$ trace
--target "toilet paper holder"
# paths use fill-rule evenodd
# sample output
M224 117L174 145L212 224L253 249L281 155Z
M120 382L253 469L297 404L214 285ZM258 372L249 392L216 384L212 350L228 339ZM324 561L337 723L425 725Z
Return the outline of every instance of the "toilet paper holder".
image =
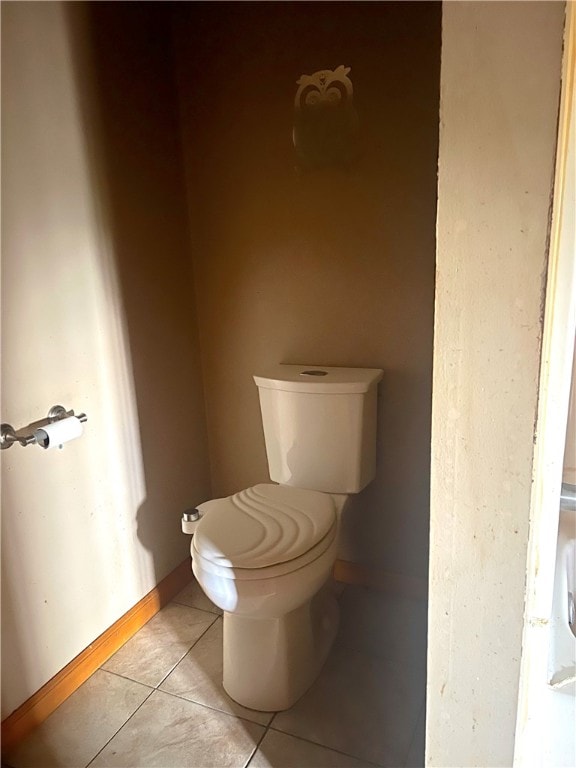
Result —
M0 449L4 450L11 447L15 443L25 446L38 443L35 431L49 424L74 416L81 422L87 422L87 415L83 413L76 415L73 410L67 411L62 405L55 405L50 409L46 418L30 424L26 427L16 431L10 424L4 423L0 424Z

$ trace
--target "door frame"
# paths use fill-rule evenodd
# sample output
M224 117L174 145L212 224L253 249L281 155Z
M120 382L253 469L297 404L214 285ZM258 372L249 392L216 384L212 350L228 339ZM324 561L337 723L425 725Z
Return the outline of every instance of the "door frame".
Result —
M576 132L576 95L575 91L576 49L576 14L573 2L567 2L558 137L544 313L536 429L533 458L532 488L526 573L526 591L514 757L514 766L539 765L539 747L541 743L542 715L540 708L543 689L547 682L550 637L549 633L555 570L562 471L576 325L576 254L574 248L574 214L573 209Z

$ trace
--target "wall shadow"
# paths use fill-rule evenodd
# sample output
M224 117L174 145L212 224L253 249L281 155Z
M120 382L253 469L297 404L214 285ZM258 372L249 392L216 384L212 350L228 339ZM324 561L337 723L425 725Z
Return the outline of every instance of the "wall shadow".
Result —
M131 360L146 497L135 514L138 538L152 557L156 584L189 554L189 540L180 531L180 514L186 507L200 503L210 496L207 442L197 337L184 177L182 168L176 95L173 78L168 15L160 3L117 3L66 4L66 11L74 53L77 82L91 170L120 288L119 298Z

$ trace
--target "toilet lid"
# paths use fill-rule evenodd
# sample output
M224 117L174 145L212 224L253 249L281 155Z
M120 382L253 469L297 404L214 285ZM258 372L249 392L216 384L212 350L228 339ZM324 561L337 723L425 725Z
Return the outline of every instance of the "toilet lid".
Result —
M269 567L296 559L317 545L332 529L337 518L332 497L320 492L269 484L260 484L229 497L206 502L198 507L203 516L194 534L194 548L206 559L220 566L235 568L253 569Z

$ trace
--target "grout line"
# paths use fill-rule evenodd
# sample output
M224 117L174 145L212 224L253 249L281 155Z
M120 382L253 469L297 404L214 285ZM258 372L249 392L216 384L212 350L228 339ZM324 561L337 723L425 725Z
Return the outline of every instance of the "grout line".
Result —
M100 667L95 671L103 671L149 689L149 693L144 699L89 761L84 768L88 768L128 723L152 695L156 691L189 703L237 720L247 722L264 728L262 734L243 764L243 768L249 768L258 750L269 731L274 731L287 736L359 761L366 765L381 768L378 764L367 760L363 757L334 748L326 744L282 730L274 725L278 712L273 713L267 724L251 720L247 717L223 710L160 688L160 687L218 620L223 618L222 615L186 604L170 601L179 605L203 612L212 619L181 657L155 686L136 680L123 674ZM403 763L405 766L415 740L416 733L422 714L425 709L426 700L424 695L424 700L418 714ZM348 649L360 655L367 656L373 656L357 649ZM14 768L11 764L3 761L2 768ZM384 661L388 660L378 656L372 657ZM342 598L343 592L338 601Z
M228 712L215 706L187 698L179 694L168 691L163 689L159 689L159 692L169 695L180 700L182 700L192 704L200 706L209 710L215 712L259 726L268 729L269 725L253 720L247 717L232 712Z
M153 694L155 692L153 688L149 694L124 722L115 732L111 737L93 757L86 763L85 768L88 768L96 759L99 755L127 724Z
M255 745L253 750L244 764L244 768L249 768L251 762L263 741L269 730L269 726L270 725L266 726L262 735L258 742Z
M268 730L269 726L232 713L226 712L220 709L193 700L187 699L182 696L163 690L154 689L149 686L144 686L150 688L150 693L115 732L94 756L90 760L84 768L88 768L98 756L129 722L149 698L156 692L181 700L193 705L198 706L231 718L235 720L245 721L264 728L264 732L247 760L251 760L261 742ZM138 682L118 674L117 676L132 682ZM13 768L13 766L6 766L6 768Z
M175 604L186 607L191 608L195 610L210 614L210 615L223 616L219 613L205 608L201 608L191 604L179 601L174 597L167 605L171 604Z
M361 762L369 766L374 766L374 768L383 768L380 764L371 761L362 756L352 754L341 750L320 742L298 735L269 726L269 729L274 731L322 748L335 752L344 756L352 758Z
M423 714L425 717L426 707L426 695L424 695L424 699L415 722L414 728L412 734L406 754L403 763L404 766L406 766L407 761L415 741L420 720Z
M196 639L184 654L156 686L151 686L138 680L135 680L130 677L99 667L97 671L106 672L109 674L114 675L130 682L138 684L150 689L150 693L146 697L132 713L112 735L108 740L88 762L84 768L88 768L100 754L130 721L134 716L155 692L159 691L159 687L189 653L196 644L214 624L218 619L218 614L214 614L208 610L203 612L215 617L202 633ZM185 701L189 701L167 691L160 691L160 693L164 693L168 696L174 696L174 698L179 698ZM199 702L192 702L191 703L196 704ZM201 703L199 706L203 706ZM234 714L232 717L236 717Z
M167 691L155 689L151 689L149 694L126 720L115 732L95 755L90 760L84 768L88 768L96 759L99 755L129 722L139 710L153 694L157 692L186 702L193 705L198 706L225 716L235 720L245 721L263 728L263 733L244 764L244 768L248 768L249 763L252 759L270 727L263 724L235 714L227 712L205 704L185 698L176 694ZM1 768L14 768L8 765Z
M191 651L201 639L218 620L221 616L210 612L206 612L213 616L213 620L182 656L158 683L154 686L135 679L123 674L102 668L102 667L97 670L109 673L131 682L150 688L152 693L156 690L179 699L234 718L242 720L261 726L267 730L277 713L272 713L272 717L269 723L265 724L235 713L226 711L202 702L192 699L187 698L176 693L159 688L162 684Z
M157 690L167 678L186 657L201 639L217 621L218 616L213 614L209 614L214 616L214 618L211 622L206 628L196 639L192 644L174 665L170 669L158 683L155 687Z
M152 685L128 676L127 674L123 674L112 670L106 669L104 664L95 671L102 671L117 675L117 676L132 682L146 686L155 690L159 689L159 687L189 653L196 644L214 624L218 617L216 615L214 619L192 644L160 680L156 685Z
M116 676L122 679L135 684L143 686L152 690L156 690L155 687L147 683L131 678L126 675L100 667L96 672L102 672Z

